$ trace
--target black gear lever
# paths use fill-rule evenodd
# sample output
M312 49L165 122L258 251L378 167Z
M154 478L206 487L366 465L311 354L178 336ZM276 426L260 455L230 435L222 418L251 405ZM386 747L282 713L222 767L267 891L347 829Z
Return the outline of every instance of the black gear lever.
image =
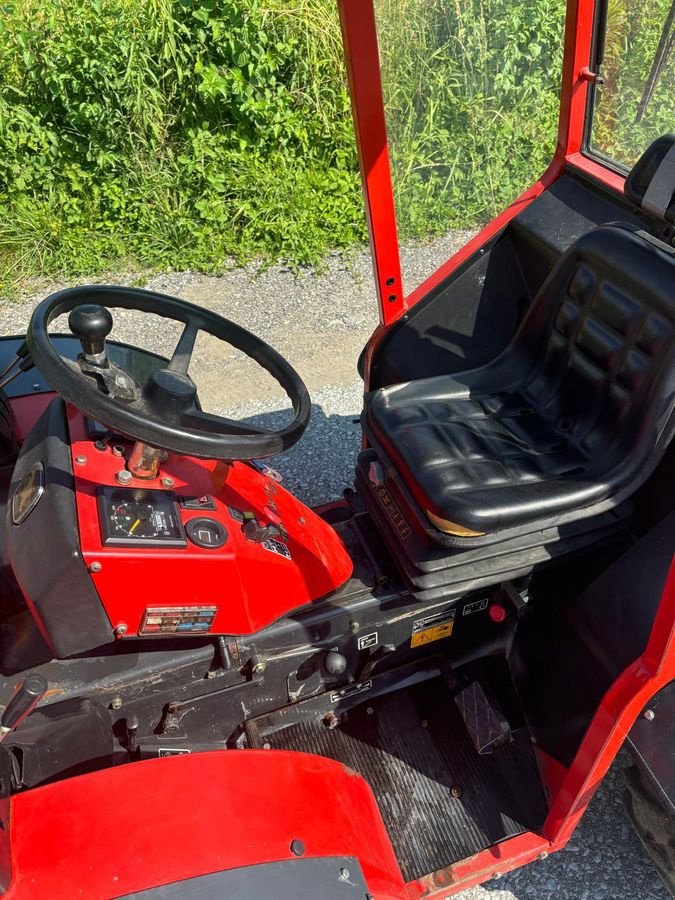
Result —
M83 351L78 357L77 361L80 369L84 374L94 378L100 390L115 398L130 401L137 399L141 392L140 387L131 375L109 360L106 351L106 338L113 328L113 317L108 309L98 304L81 304L74 308L69 315L68 322L71 332L80 340Z
M105 341L113 326L113 319L109 310L102 306L95 304L83 304L73 309L69 316L68 321L71 332L80 339L85 356L100 364L105 356Z

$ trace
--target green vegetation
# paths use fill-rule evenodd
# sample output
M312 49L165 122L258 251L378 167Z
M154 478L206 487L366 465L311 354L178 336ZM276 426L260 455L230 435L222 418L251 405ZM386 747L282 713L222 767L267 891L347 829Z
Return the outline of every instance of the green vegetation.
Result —
M655 137L675 130L674 100L675 96L675 24L673 20L673 0L652 0L640 5L631 0L610 0L608 11L608 34L603 71L607 83L600 93L594 122L593 143L598 150L630 167ZM651 69L665 31L663 64L657 72ZM645 94L645 86L652 76L653 90L650 96Z
M399 231L404 239L442 232L450 227L484 223L510 203L542 174L555 151L564 26L565 0L378 0L379 22L392 166L394 171Z
M363 239L364 225L348 100L342 77L337 19L330 0L306 0L302 7L250 0L24 0L3 4L0 22L0 280L6 282L32 272L86 274L118 264L216 270L230 259L285 256L299 263L318 259L328 247L347 247Z
M3 0L0 22L0 285L6 288L32 273L84 275L118 267L168 267L218 271L233 261L289 259L294 265L315 262L328 250L352 247L366 237L335 0ZM540 175L552 155L555 142L564 0L377 0L400 232L407 240L486 221ZM658 40L640 22L635 38L644 62ZM611 0L625 10L628 0Z

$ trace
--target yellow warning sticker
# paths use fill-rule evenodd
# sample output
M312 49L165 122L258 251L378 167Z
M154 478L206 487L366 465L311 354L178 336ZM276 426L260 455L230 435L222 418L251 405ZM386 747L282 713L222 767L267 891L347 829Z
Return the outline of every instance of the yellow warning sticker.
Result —
M456 611L455 609L443 611L414 621L412 631L410 647L414 648L446 638L451 637L453 630Z

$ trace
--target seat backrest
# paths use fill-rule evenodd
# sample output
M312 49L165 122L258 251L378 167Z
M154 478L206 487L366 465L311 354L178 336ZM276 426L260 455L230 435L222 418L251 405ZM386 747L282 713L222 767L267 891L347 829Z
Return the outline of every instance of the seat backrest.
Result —
M672 410L675 387L675 251L650 236L618 225L600 227L582 237L564 256L538 295L516 340L531 360L535 355L539 360L527 392L541 411L564 433L575 439L588 454L629 441L657 442Z
M518 331L513 347L534 373L526 392L560 432L572 439L589 455L614 451L625 456L629 444L634 463L645 452L666 445L672 435L675 392L675 250L671 244L675 214L675 134L660 137L646 150L624 182L627 199L641 208L647 231L621 224L605 225L584 235L564 254L539 292Z

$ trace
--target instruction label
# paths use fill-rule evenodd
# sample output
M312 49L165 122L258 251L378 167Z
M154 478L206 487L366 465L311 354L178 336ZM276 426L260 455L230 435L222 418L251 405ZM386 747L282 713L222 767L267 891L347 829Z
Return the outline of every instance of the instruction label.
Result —
M368 691L372 688L372 680L367 681L346 686L343 688L330 694L330 699L331 703L336 703L349 697Z
M413 623L410 647L413 648L447 638L452 635L456 613L455 609L447 610L415 620Z
M378 636L377 632L372 632L372 633L359 637L357 643L358 650L366 649L377 645L378 641Z
M279 541L269 537L261 542L261 546L266 550L277 554L289 560L292 558L291 552L287 545Z
M488 605L488 599L484 598L467 604L464 606L463 613L464 616L479 612L487 609Z

